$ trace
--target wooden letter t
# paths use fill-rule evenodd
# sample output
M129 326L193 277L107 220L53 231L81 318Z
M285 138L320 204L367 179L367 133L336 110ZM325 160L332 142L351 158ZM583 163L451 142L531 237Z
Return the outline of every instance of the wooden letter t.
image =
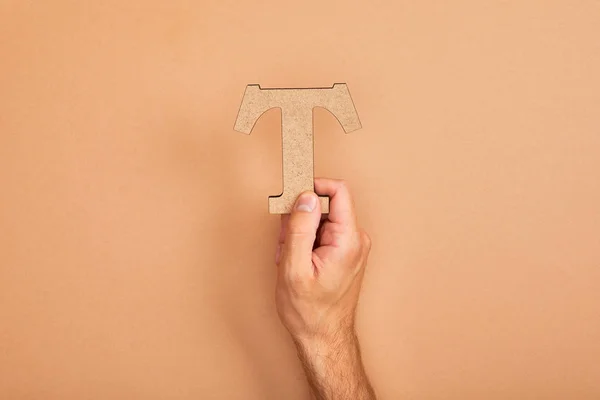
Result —
M245 92L234 128L235 130L243 133L250 134L254 125L262 114L272 108L280 108L282 115L283 186L283 194L269 197L269 212L273 214L281 214L290 213L297 197L304 191L314 191L314 150L313 127L313 107L323 107L333 114L338 120L346 133L362 128L359 119L346 84L334 84L332 88L263 89L258 85L248 85ZM329 213L329 198L320 196L321 209L323 213Z

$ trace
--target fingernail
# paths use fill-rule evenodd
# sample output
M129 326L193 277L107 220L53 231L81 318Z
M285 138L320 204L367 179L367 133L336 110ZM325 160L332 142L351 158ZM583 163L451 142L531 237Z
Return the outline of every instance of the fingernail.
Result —
M307 212L311 212L315 209L317 200L315 195L310 193L305 193L301 195L296 204L296 210L298 211Z

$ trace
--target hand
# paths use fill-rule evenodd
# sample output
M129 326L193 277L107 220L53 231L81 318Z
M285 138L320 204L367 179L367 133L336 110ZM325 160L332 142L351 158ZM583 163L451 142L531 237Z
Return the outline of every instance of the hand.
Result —
M315 179L315 188L318 194L330 196L330 214L322 217L317 195L311 192L304 193L298 198L291 214L283 216L276 260L278 271L276 299L279 316L294 340L314 398L320 400L348 399L359 400L374 400L376 396L364 370L354 326L355 313L365 267L371 244L369 236L358 227L353 204L346 184L342 181L323 179Z
M347 185L341 180L315 179L315 192L330 196L330 213L322 217L317 195L311 192L305 192L298 199L291 214L282 216L282 221L276 260L278 267L278 276L276 298L279 316L295 341L331 341L354 336L354 317L365 267L371 244L369 236L358 227L353 203Z

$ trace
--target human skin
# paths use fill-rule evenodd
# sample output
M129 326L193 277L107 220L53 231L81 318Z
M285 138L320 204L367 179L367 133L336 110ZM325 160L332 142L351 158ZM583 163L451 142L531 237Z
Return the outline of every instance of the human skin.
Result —
M370 237L358 225L353 202L347 184L340 180L316 178L314 183L317 194L330 196L330 214L322 216L319 202L316 194L312 192L305 192L298 197L291 214L282 216L281 229L276 257L278 272L276 295L277 310L283 324L289 332L295 344L314 398L320 400L372 400L376 398L362 363L359 344L355 329L355 315L365 268L371 245Z

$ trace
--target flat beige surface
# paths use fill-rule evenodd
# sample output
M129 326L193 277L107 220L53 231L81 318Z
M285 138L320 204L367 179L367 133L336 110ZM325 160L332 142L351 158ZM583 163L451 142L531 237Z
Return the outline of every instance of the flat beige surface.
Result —
M236 131L249 134L260 117L272 108L280 108L281 118L283 192L276 196L269 196L269 212L273 214L290 214L298 196L307 191L314 191L314 143L313 114L316 107L324 108L338 120L346 133L361 129L360 121L346 83L336 83L330 87L314 88L262 88L257 84L247 85L234 127ZM329 197L320 195L321 213L329 213Z
M316 109L315 174L346 178L354 190L360 217L374 242L358 319L367 370L381 399L591 400L600 398L600 23L600 1L390 1L386 2L164 1L4 1L0 4L0 399L179 399L306 400L306 385L292 345L278 321L274 306L274 254L279 218L268 214L264 197L281 191L281 120L277 109L265 113L249 137L232 131L245 84L255 82L268 87L312 87L347 81L364 129L346 136L333 116L323 109Z

